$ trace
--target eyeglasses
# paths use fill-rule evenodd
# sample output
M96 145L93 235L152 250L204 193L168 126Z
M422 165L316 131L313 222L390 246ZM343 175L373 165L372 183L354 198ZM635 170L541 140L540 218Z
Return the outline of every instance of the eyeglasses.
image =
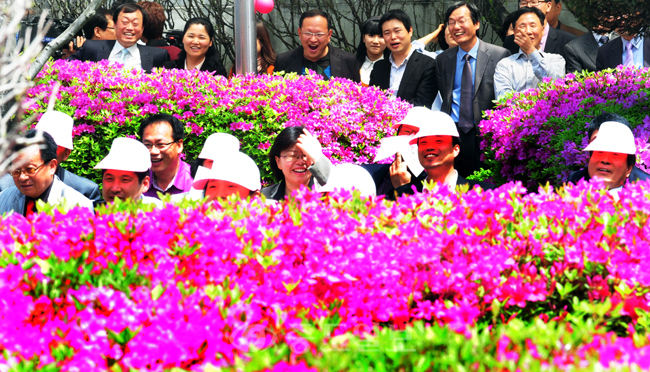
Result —
M160 143L154 144L148 143L144 143L144 146L150 151L155 147L160 151L164 151L168 149L170 146L171 145L177 142L178 141L171 141L173 142L165 143Z
M47 163L44 163L39 166L34 168L35 167L29 167L23 170L21 169L16 169L10 172L11 176L15 178L19 178L20 177L22 173L24 173L28 176L32 176L36 174L40 168L41 168Z
M110 29L114 30L114 27L106 27L106 29Z
M551 1L541 0L531 0L529 1L520 1L519 4L520 7L534 7L542 3L550 2Z
M302 155L290 154L289 155L285 155L279 156L283 159L289 162L292 162L297 160L300 159L304 161L308 160L306 155Z
M306 32L302 32L302 36L306 37L304 38L310 39L315 36L319 40L324 38L327 35L324 33L316 33Z
M454 20L448 21L448 27L452 28L456 26L457 24L462 27L463 26L464 26L467 21L467 19L463 18L457 21L452 21Z

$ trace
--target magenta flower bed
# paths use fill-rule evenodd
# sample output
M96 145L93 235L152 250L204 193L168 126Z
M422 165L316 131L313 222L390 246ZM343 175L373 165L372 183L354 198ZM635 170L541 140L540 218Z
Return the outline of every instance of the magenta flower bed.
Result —
M133 370L331 370L450 370L459 368L501 371L542 367L546 370L600 370L620 364L648 368L650 277L646 265L650 252L648 184L640 183L622 191L618 202L596 186L584 184L556 193L548 189L524 197L521 185L506 185L494 191L454 194L442 189L389 203L340 195L321 201L318 194L302 193L293 204L265 205L258 200L192 208L170 206L145 213L125 204L95 215L77 208L64 215L58 212L42 213L29 220L13 214L0 220L0 363L22 371L56 367L66 371Z
M618 113L627 118L634 128L634 133L637 139L637 165L646 171L650 166L650 152L647 147L650 136L649 96L650 90L650 72L646 69L624 69L620 70L609 70L594 74L568 74L564 79L548 80L537 89L533 89L501 100L496 109L487 113L487 119L482 121L480 125L484 140L481 147L485 152L484 158L492 173L493 180L498 184L517 180L534 189L540 184L549 182L553 185L560 185L567 180L570 173L587 165L588 155L580 151L587 146L586 130L590 120L603 112Z
M60 60L45 67L36 78L36 85L28 93L28 97L48 96L57 81L61 83L55 109L69 114L75 118L74 143L76 150L64 166L75 173L99 180L101 174L91 168L107 154L114 137L121 136L135 136L140 122L147 115L161 112L173 114L186 123L185 155L187 159L195 159L208 135L217 132L227 132L239 138L244 151L256 161L266 182L273 182L266 154L276 135L287 126L304 125L318 137L324 148L324 153L335 162L369 163L373 160L380 139L393 133L392 123L404 117L410 105L402 101L392 100L380 89L364 87L345 79L322 80L319 76L274 76L236 77L230 80L204 72L180 70L162 70L148 75L141 72L126 72L106 62L97 63ZM47 100L34 100L27 114L40 114L46 110Z

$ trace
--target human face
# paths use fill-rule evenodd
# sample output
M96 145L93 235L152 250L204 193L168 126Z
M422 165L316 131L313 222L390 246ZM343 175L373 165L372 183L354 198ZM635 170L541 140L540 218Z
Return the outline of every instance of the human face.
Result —
M143 24L143 18L141 13L138 9L138 11L131 13L120 12L115 27L115 33L117 41L124 47L127 48L135 45L142 36L144 27Z
M228 181L216 180L209 180L206 186L205 192L205 196L208 198L208 202L223 198L227 198L233 194L237 195L241 199L245 199L251 195L251 191L246 188L242 186Z
M51 160L49 163L44 163L40 154L40 150L38 146L30 146L24 150L22 154L17 157L12 164L21 164L20 170L34 169L38 168L33 175L28 175L22 171L18 177L12 175L15 185L21 193L28 197L37 198L52 184L57 165L56 159Z
M131 199L136 200L140 198L142 194L148 190L150 181L149 176L144 177L142 184L140 183L135 172L108 169L104 171L102 187L102 194L105 201L109 203L112 203L116 197L122 200Z
M97 27L95 29L95 34L93 38L95 40L116 40L116 36L115 25L112 16L106 16L108 23L106 30L102 30L101 28Z
M382 28L383 35L386 46L393 54L409 53L410 49L412 33L412 28L407 30L402 22L396 19L392 19L383 23Z
M198 24L192 24L188 29L183 38L183 43L185 51L188 55L197 58L202 58L206 55L208 50L212 45L212 41L210 38L204 25Z
M374 35L364 34L363 41L366 47L368 59L369 58L374 61L382 56L386 46L383 36L379 35Z
M68 158L71 153L71 150L61 146L57 146L57 160L59 164L63 163Z
M315 62L327 55L328 51L328 45L330 42L332 30L328 30L326 18L318 16L303 19L302 27L298 29L298 32L304 52L304 57L309 60Z
M599 151L593 151L589 159L588 172L591 178L597 178L603 180L607 188L610 189L621 187L629 176L632 170L632 167L628 167L627 162L628 155L623 153L618 153Z
M515 32L522 32L530 38L533 45L536 49L539 49L543 34L543 27L541 23L539 18L533 13L528 13L521 16L517 21L515 25Z
M556 27L558 20L558 18L562 10L562 5L563 4L555 2L558 0L553 0L548 3L549 5L550 3L550 9L546 16L547 21L551 24L552 27Z
M419 131L419 128L409 125L403 124L405 125L400 125L396 134L396 136L406 136L410 135L415 134Z
M202 166L209 169L213 169L212 168L214 161L211 159L204 159Z
M260 40L258 39L256 39L256 47L258 58L261 54L262 46Z
M452 12L447 21L447 25L453 40L466 52L470 50L477 43L477 37L476 33L480 27L480 22L474 24L471 17L471 13L467 6L462 6Z
M429 136L418 139L418 155L421 165L426 169L431 169L443 166L453 166L454 160L460 150L458 145L454 145L451 136Z
M151 146L150 150L152 165L152 171L156 174L176 174L180 161L179 155L183 152L183 139L174 143L172 126L167 122L159 122L147 126L143 132L142 142L147 147ZM156 145L163 145L169 143L162 150L158 149Z
M533 0L521 0L519 3L519 8L526 7L534 7L539 9L546 15L550 12L551 8L551 0L547 1Z
M276 162L279 168L282 172L285 178L285 180L288 184L297 185L308 185L311 175L308 169L308 165L305 159L304 153L295 145L285 150L280 153L281 157L276 157ZM291 160L290 157L294 157Z

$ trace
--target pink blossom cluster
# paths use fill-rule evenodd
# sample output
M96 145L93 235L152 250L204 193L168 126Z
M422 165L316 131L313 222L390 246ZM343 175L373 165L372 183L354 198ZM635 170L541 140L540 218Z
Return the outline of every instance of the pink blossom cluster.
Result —
M535 188L541 183L561 184L567 180L570 172L586 166L588 155L582 151L588 143L587 128L589 121L603 112L618 113L627 118L633 126L637 142L637 165L644 170L650 168L650 154L648 148L648 140L650 136L650 118L646 111L650 89L650 73L647 69L633 69L620 67L620 69L592 74L567 74L565 78L547 81L538 88L519 93L500 102L495 109L486 113L486 119L480 123L481 133L485 137L481 147L485 152L483 156L491 165L497 183L519 180L529 187Z
M332 337L348 334L362 335L377 326L403 329L417 321L443 325L468 338L482 319L500 311L503 322L535 309L550 309L551 317L567 317L567 310L554 301L567 288L596 304L608 300L635 324L639 320L637 310L649 310L650 273L645 268L650 252L648 183L627 186L615 201L599 184L581 183L558 192L548 188L527 196L521 184L508 184L492 191L474 190L460 194L442 188L389 203L379 199L355 199L344 193L323 199L318 193L301 192L293 203L267 205L259 200L217 203L189 209L167 204L163 209L98 214L76 208L66 214L37 214L29 219L13 214L0 219L0 352L0 363L10 364L37 357L41 366L54 363L66 370L101 371L114 365L141 370L187 369L200 371L208 365L224 368L246 360L251 351L286 344L292 357L277 364L276 370L310 370L306 355L318 355L322 345L305 336L304 327L318 325ZM643 359L646 352L626 338L608 334L571 350L588 354L602 352L612 356L606 363L624 363ZM505 339L501 358L514 358ZM549 358L547 363L571 366ZM635 355L628 360L617 355Z

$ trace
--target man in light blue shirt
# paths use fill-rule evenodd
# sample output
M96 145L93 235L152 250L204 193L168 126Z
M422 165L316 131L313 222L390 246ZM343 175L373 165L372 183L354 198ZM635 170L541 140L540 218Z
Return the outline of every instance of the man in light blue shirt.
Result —
M631 35L621 34L621 37L611 41L598 49L596 64L598 71L610 68L615 68L620 65L636 68L643 68L650 67L650 37L643 37L639 35Z
M562 78L565 74L565 60L561 55L543 52L539 50L542 36L544 20L544 15L538 8L521 8L515 14L514 19L515 41L520 47L520 52L500 61L496 67L494 79L495 94L498 99L511 92L522 92L535 87L546 77L555 78Z

